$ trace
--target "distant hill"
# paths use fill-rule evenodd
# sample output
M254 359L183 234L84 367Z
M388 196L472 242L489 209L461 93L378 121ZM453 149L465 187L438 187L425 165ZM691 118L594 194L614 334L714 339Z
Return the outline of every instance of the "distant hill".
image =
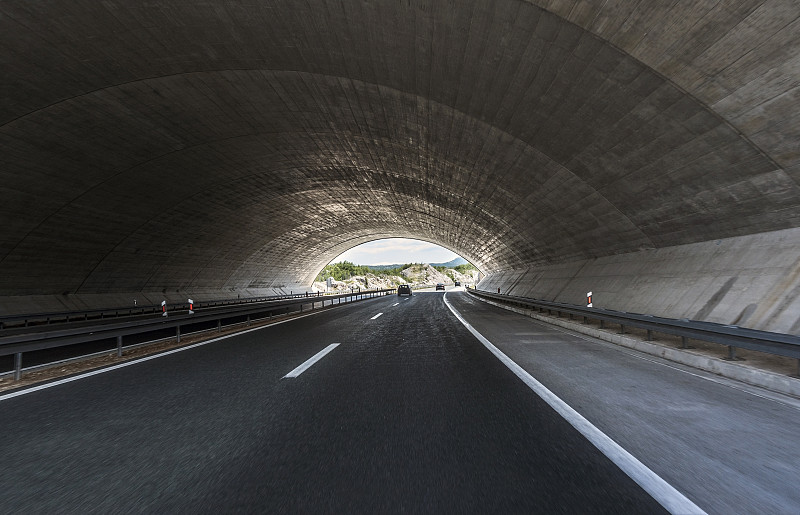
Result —
M430 263L431 266L444 266L450 268L460 265L469 263L466 260L460 257L457 257L452 260L446 263ZM373 270L379 271L402 267L408 264L406 263L397 263L399 264L379 265L362 265L368 267Z
M403 264L399 264L379 265L361 265L367 267L373 270L379 271L391 269L396 268L398 268L406 265L404 262Z
M460 257L457 257L452 260L448 262L444 263L429 263L433 266L444 266L448 268L452 268L459 265L468 264L466 260Z

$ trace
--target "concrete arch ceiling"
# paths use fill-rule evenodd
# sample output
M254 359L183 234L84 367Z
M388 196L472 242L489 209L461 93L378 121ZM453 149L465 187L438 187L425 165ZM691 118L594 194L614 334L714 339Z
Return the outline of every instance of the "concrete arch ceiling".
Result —
M468 2L423 1L197 2L169 0L139 5L129 2L36 2L9 0L0 4L1 83L0 150L3 230L0 234L0 295L81 294L147 291L220 291L307 286L323 264L347 248L380 237L414 237L436 242L463 255L488 273L800 227L800 137L799 12L792 2L614 2L487 0Z

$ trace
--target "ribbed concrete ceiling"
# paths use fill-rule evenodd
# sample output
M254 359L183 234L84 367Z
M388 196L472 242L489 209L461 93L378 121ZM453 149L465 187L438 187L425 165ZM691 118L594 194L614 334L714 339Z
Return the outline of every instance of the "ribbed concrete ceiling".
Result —
M690 2L621 0L598 2L546 0L408 1L107 1L4 0L0 5L0 221L0 295L232 289L307 284L330 259L354 245L382 237L414 237L438 243L463 255L486 273L800 226L800 12L795 1Z

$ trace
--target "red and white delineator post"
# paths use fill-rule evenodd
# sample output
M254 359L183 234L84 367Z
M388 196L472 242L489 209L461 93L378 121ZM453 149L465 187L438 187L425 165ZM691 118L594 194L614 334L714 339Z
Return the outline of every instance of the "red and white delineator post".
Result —
M194 314L193 307L193 301L190 297L190 299L188 299L189 307L189 314Z
M591 308L592 306L593 308L592 297L592 292L588 292L587 295L587 307Z
M164 299L161 304L162 310L162 316L164 317L168 316L167 313L166 301Z

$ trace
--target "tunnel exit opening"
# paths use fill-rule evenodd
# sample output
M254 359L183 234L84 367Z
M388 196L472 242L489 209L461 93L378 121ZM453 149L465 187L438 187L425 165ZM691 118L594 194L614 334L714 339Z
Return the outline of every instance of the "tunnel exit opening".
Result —
M335 292L357 289L396 288L402 284L408 284L413 289L432 287L440 284L452 287L467 287L476 285L481 276L479 270L467 260L453 251L428 241L403 238L385 238L370 241L353 247L331 260L316 276L313 286L314 291Z

